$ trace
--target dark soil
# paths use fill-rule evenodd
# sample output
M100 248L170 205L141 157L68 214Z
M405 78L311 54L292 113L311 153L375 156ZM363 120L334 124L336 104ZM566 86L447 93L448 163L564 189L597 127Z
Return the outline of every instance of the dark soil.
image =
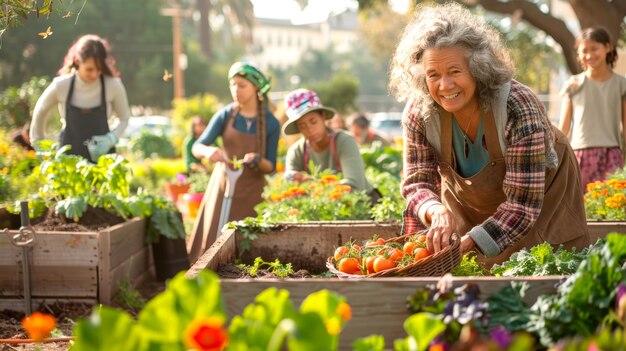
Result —
M124 219L103 209L99 208L88 207L87 211L83 215L78 222L76 222L61 215L56 215L53 209L49 209L47 214L42 217L32 221L32 226L35 231L58 231L81 232L98 231L105 228L124 222Z
M238 267L234 264L231 263L227 264L223 264L218 267L217 273L221 278L230 279L246 279L269 278L282 278L264 269L258 269L256 276L251 276L247 271ZM315 278L307 270L301 269L292 274L285 279L294 279L311 278Z
M56 319L56 327L59 331L61 335L53 335L53 337L68 336L72 336L75 323L80 319L88 317L91 313L93 307L98 306L83 303L69 302L57 302L52 304L41 304L36 310L40 312L53 315ZM21 325L21 320L25 317L24 313L10 310L2 310L0 313L0 339L26 339L28 337ZM49 343L41 344L41 348L36 348L40 345L31 343L27 344L4 344L0 343L0 351L27 350L58 351L65 351L69 349L69 342L53 342ZM142 297L147 301L165 289L165 283L154 280L150 280L138 287L137 290ZM137 315L137 310L130 308L125 308L114 302L113 307L124 309L132 315Z

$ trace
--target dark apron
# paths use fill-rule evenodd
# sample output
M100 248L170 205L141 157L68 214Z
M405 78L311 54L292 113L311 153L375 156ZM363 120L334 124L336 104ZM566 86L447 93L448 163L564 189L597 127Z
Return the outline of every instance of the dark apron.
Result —
M559 130L552 126L555 139L554 146L558 156L559 164L556 169L546 169L544 196L544 201L539 215L535 223L519 241L515 242L496 257L489 258L479 255L478 259L488 267L507 260L511 254L525 248L529 248L545 241L555 246L562 244L568 249L574 247L580 249L592 243L587 229L583 198L580 186L580 173L577 162L568 140ZM503 189L503 182L506 171L506 164L500 147L497 130L492 111L483 118L484 134L489 155L489 162L480 172L469 178L462 178L455 170L456 163L452 149L452 114L440 109L441 123L441 163L440 167L442 198L444 204L453 214L457 224L456 231L460 233L467 233L475 226L480 225L497 211L498 206L507 199Z
M71 105L71 99L73 95L76 74L71 79L70 86L66 102L65 129L61 132L60 139L61 145L71 145L71 150L67 153L81 156L93 162L97 162L91 159L86 143L92 136L107 134L110 130L108 124L105 93L104 76L100 75L101 91L101 105L93 108L81 108ZM107 153L114 153L116 148L111 148Z
M222 228L218 228L226 184L225 163L219 162L215 166L198 212L191 235L188 239L187 246L190 262L195 262L210 246L216 240L218 232ZM265 175L257 169L251 169L244 167L243 171L236 183L230 210L228 221L240 220L249 217L256 217L255 206L262 202L262 192L265 185ZM248 153L257 151L257 134L242 133L234 128L234 122L237 112L234 107L232 112L228 119L222 135L224 150L229 158L235 157L240 160Z

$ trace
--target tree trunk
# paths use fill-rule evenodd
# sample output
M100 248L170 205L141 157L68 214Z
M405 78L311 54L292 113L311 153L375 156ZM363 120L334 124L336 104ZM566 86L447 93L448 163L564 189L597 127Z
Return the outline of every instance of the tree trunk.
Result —
M196 0L196 6L200 15L198 33L200 44L201 51L207 60L210 59L212 51L212 46L211 29L209 23L209 15L211 7L211 0Z

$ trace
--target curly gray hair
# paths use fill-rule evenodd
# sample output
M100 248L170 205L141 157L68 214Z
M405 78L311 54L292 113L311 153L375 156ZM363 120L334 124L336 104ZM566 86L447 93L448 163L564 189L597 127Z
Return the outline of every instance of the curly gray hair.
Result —
M467 49L470 72L477 81L477 95L483 109L488 109L500 85L512 79L514 75L514 68L507 49L503 45L498 33L480 17L474 15L467 9L456 3L447 4L433 7L422 7L416 13L414 20L406 27L392 59L390 66L389 89L400 101L413 101L415 108L427 114L435 109L436 105L428 91L425 72L422 67L421 62L425 50L450 47L462 47Z

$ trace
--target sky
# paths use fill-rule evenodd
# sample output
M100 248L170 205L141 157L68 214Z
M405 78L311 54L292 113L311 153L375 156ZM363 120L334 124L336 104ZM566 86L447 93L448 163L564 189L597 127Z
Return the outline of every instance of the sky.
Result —
M343 11L347 8L354 9L358 8L356 0L318 0L310 1L308 6L302 11L294 0L252 0L254 6L255 16L265 18L292 19L293 24L300 24L321 22L326 20L331 13L339 13ZM391 3L394 10L401 12L408 4L408 0L393 0Z

